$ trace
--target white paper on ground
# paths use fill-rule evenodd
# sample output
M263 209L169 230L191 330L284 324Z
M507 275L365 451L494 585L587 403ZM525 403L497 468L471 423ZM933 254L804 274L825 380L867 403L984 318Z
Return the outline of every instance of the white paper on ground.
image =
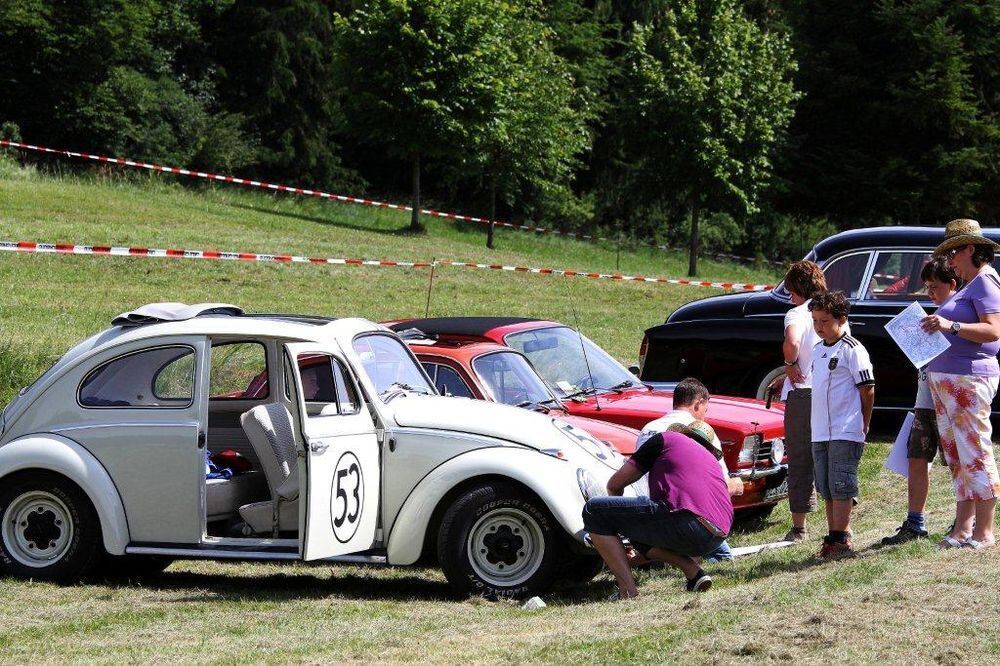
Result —
M741 547L731 549L733 558L756 554L768 550L773 550L795 545L794 541L781 541L771 543Z
M920 327L920 322L927 314L918 302L914 302L885 324L885 330L901 349L917 369L921 368L950 347L950 343L941 331L930 333L924 332Z
M907 445L915 416L913 412L908 412L897 437L885 461L884 466L891 471L896 472L904 477L908 477Z

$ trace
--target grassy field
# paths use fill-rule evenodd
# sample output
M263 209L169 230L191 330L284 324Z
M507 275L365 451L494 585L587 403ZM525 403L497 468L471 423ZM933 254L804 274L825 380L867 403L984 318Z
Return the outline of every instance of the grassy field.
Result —
M680 577L668 572L646 574L641 583L642 601L618 604L603 601L614 587L606 574L588 585L551 592L542 611L525 612L515 604L453 599L441 574L433 569L340 568L246 564L176 563L159 579L128 584L99 581L70 588L0 579L0 663L99 661L269 662L394 661L446 662L644 662L729 663L762 661L995 663L1000 660L999 551L936 552L930 542L879 551L871 546L897 526L905 509L905 481L881 468L887 445L869 446L862 468L862 497L854 530L861 556L845 562L813 564L824 522L813 515L811 543L711 567L717 586L697 598L680 591ZM479 228L429 219L426 237L397 232L406 220L389 212L219 189L194 192L157 181L45 177L0 163L0 239L416 259L449 258L613 271L614 249L502 230L497 253L486 251ZM225 301L259 311L303 311L381 319L423 313L428 277L426 270L262 265L223 262L19 255L0 252L0 403L76 340L104 328L114 315L148 301ZM572 321L622 360L633 360L644 328L661 321L679 303L717 291L446 269L437 270L430 314L512 314ZM681 255L641 250L621 254L621 272L681 276L687 264ZM946 470L935 468L929 518L938 535L951 520L951 496ZM787 530L788 514L782 506L768 522L733 535L733 546L775 541ZM702 274L707 278L775 281L775 273L706 260Z

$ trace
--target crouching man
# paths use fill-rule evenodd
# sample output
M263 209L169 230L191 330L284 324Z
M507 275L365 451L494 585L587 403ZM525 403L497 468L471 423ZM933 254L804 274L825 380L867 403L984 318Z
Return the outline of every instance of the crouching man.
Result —
M583 510L584 525L594 545L615 577L618 585L617 599L636 597L638 592L621 537L627 538L640 554L648 559L662 561L681 570L687 579L686 589L692 592L708 590L712 581L694 558L703 557L718 547L726 538L733 522L733 510L727 485L712 446L715 436L711 427L702 421L696 421L686 426L675 426L684 432L669 431L651 436L608 481L609 496L588 500ZM648 473L649 497L622 497L624 489Z

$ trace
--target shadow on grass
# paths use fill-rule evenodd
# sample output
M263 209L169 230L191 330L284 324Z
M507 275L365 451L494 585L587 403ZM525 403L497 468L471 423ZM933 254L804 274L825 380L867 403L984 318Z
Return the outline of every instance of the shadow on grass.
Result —
M253 601L279 603L299 601L304 599L345 598L369 601L404 601L418 599L422 601L454 601L460 599L446 583L422 577L417 573L401 577L382 577L377 575L349 574L331 577L299 573L287 574L275 573L253 577L169 570L156 576L122 579L111 578L103 582L113 587L128 587L141 586L145 589L161 591L189 591L193 593L171 600L177 602Z
M405 218L401 218L401 224L405 223L407 225L391 229L387 229L351 223L319 216L276 210L239 203L228 202L224 205L229 207L252 211L256 213L263 214L309 222L345 229L368 232L396 237L423 236L426 232L412 232Z

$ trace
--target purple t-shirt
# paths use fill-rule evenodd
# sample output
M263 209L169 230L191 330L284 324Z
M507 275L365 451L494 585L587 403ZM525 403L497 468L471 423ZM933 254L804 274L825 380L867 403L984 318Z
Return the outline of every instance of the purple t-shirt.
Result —
M702 446L685 435L669 431L647 439L630 457L629 462L648 474L649 493L652 500L665 503L671 511L686 510L710 521L721 530L728 533L732 527L733 509L727 485L718 461Z
M995 270L991 267L974 278L939 308L936 313L947 320L962 323L979 323L981 314L1000 313L1000 281ZM980 344L966 340L949 332L945 332L945 336L949 341L951 346L927 365L927 371L954 374L988 376L1000 376L1000 370L996 356L1000 349L1000 341L991 343Z

